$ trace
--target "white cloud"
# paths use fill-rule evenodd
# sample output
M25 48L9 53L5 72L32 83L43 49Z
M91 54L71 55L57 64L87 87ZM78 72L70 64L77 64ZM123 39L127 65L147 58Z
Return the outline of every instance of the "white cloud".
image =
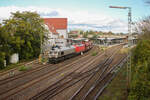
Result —
M54 9L46 7L32 7L34 6L26 7L9 6L7 7L0 7L0 17L1 19L5 18L9 18L12 12L21 11L19 12L26 11L30 11L39 13L42 17L64 17L68 18L69 28L70 29L74 29L95 30L109 31L118 32L127 32L127 23L119 19L115 19L110 16L105 14L101 12L99 13L95 13L87 11L81 11L83 10L77 11L73 11L66 9L68 10L62 9Z

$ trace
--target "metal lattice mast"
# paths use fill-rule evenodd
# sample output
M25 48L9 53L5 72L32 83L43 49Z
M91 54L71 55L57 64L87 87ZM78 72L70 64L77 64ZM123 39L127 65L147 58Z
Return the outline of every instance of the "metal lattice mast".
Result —
M131 27L132 23L132 20L131 9L132 8L128 7L129 10L128 15L128 46L129 50L132 44L132 31L131 33L132 29L132 25ZM127 76L128 86L128 90L130 88L131 76L131 51L130 49L128 53L127 66Z
M130 48L132 44L132 31L131 33L132 29L132 25L131 27L132 23L132 18L131 11L131 7L127 7L115 6L109 6L109 8L113 8L122 9L128 9L129 10L128 13L128 48ZM129 87L131 80L131 50L129 50L128 55L127 59L128 57L127 62L127 82L128 80L127 84L129 90L130 86Z

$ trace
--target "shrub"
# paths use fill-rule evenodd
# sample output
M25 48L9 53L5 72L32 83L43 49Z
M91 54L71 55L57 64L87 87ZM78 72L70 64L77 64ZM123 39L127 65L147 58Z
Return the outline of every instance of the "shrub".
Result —
M150 92L150 29L149 31L150 23L150 17L146 17L148 18L145 18L138 23L137 24L137 32L140 33L139 38L140 38L138 43L136 47L133 51L132 60L132 78L129 96L128 99L131 100L150 100L150 94L149 96Z
M132 76L131 89L129 97L129 100L149 100L150 98L150 89L149 85L150 79L150 40L142 40L138 43L137 47L133 50L132 61Z
M4 52L0 52L0 69L3 69L4 67L5 54Z
M98 53L99 52L94 52L93 51L92 56L96 56Z
M19 71L26 71L32 68L33 67L27 66L20 66L19 69Z

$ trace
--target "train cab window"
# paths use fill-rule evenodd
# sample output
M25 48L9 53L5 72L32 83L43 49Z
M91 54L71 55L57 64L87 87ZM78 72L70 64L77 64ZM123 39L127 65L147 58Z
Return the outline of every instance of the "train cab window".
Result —
M61 55L64 55L64 52L61 52Z
M59 52L54 52L56 54Z

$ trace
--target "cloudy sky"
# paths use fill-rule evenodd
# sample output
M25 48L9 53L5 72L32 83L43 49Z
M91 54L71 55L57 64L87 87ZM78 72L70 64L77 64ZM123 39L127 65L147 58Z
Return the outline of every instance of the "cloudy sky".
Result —
M41 15L41 17L59 17L59 18L63 17L68 18L68 28L69 30L74 29L93 30L104 31L123 32L127 32L127 14L128 10L116 9L110 9L109 6L111 5L132 7L132 9L133 21L137 21L143 17L150 15L150 10L149 12L150 7L143 2L146 0L0 0L0 19L10 18L10 12L23 11L35 11Z

